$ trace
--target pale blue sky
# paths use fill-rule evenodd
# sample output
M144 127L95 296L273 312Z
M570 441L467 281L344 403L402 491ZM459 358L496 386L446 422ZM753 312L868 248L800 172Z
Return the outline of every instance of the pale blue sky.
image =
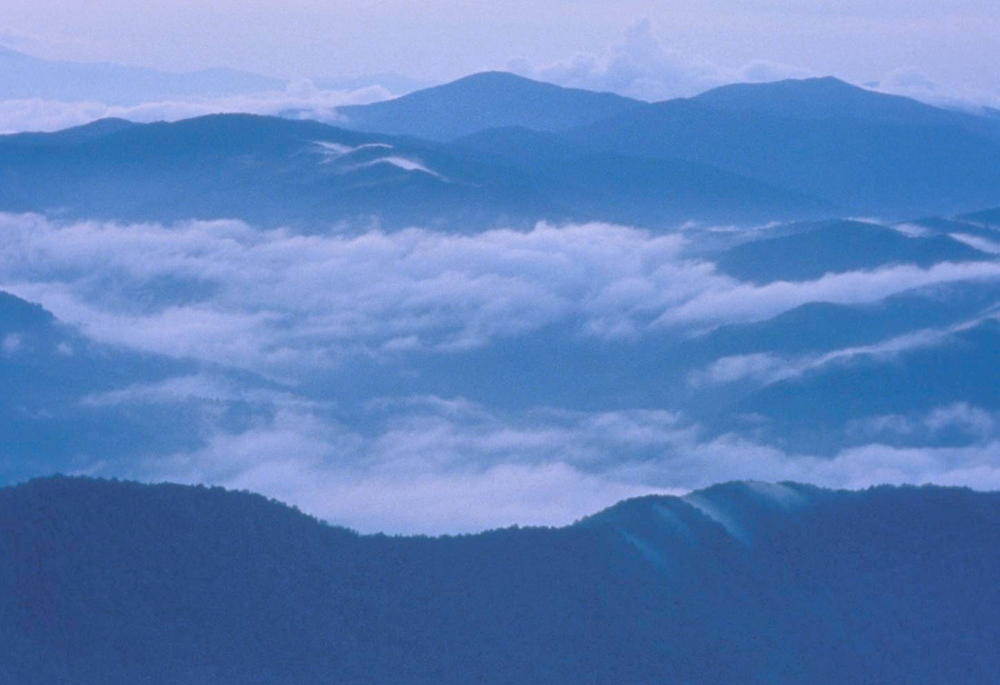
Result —
M673 56L727 70L737 70L756 60L780 63L812 73L837 75L860 83L905 68L957 87L997 90L995 65L1000 59L1000 17L995 0L721 0L669 3L636 0L508 0L502 3L477 0L260 0L250 3L227 0L176 0L154 3L147 0L5 0L0 23L0 42L32 54L61 59L114 62L180 71L222 65L283 77L362 74L391 71L432 80L443 80L486 68L504 67L512 57L524 57L537 68L569 59L578 51L604 57L637 19L648 18L665 49Z

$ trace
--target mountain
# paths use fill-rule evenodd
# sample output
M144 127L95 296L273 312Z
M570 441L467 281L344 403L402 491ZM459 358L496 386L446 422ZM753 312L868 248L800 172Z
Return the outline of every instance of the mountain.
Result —
M113 469L134 469L144 454L195 449L203 443L196 427L205 407L222 408L229 400L229 420L247 420L261 400L254 397L280 389L246 372L242 374L193 361L134 351L123 347L97 343L59 320L40 306L0 290L0 483L6 484L53 472L91 469L95 461ZM163 282L158 297L172 296L168 282Z
M824 368L801 379L782 383L766 390L747 402L747 406L766 407L768 413L791 420L795 414L823 415L822 426L867 416L884 416L890 413L904 414L915 409L928 409L960 402L994 411L1000 409L1000 398L995 391L1000 379L1000 322L994 316L974 325L959 328L938 344L930 344L899 352L898 359L904 363L885 364L875 356ZM813 402L809 408L801 404L804 397L820 397L817 388L823 388L823 395L839 398L839 403ZM919 374L912 373L912 369L922 369Z
M176 99L216 97L285 89L285 81L244 72L225 69L212 69L181 73L103 63L79 63L49 60L28 55L0 46L0 99L27 99L36 98L64 101L96 101L114 105L130 106L152 101Z
M985 224L991 227L995 234L1000 228L1000 207L992 209L976 212L968 214L960 218L964 219L969 222Z
M9 685L211 682L216 683L513 683L784 683L905 682L917 685L990 682L1000 666L993 642L1000 611L997 546L1000 542L1000 495L945 488L876 488L861 492L830 491L794 484L732 483L681 496L632 499L563 529L511 529L454 538L365 537L325 525L261 496L197 487L51 478L0 491L0 671Z
M612 94L565 88L528 79L504 72L486 72L469 76L447 84L418 91L393 100L367 105L340 107L337 112L345 118L343 125L355 129L397 135L408 135L434 140L451 140L487 129L514 126L520 126L540 131L559 131L584 125L645 105L639 101Z
M482 131L455 141L454 146L472 153L479 159L493 159L522 171L545 196L560 200L565 207L573 209L575 218L592 217L651 227L682 223L690 218L706 221L733 219L749 222L767 222L777 216L822 216L835 210L829 203L703 164L676 159L624 155L571 145L554 134L534 131L521 127L508 127Z
M0 137L0 141L9 144L21 144L27 146L35 145L42 146L48 145L52 146L78 144L99 139L131 128L138 124L119 118L106 118L86 124L50 133L25 132Z
M344 220L370 221L375 215L388 224L495 221L504 214L543 213L544 202L511 170L489 168L470 158L461 158L428 144L348 131L317 123L247 115L216 115L177 122L119 127L102 124L104 135L82 136L78 130L48 135L0 137L0 181L18 198L31 198L34 211L58 210L65 215L136 220L175 220L191 218L240 218L267 225L285 224L318 227Z
M447 144L351 131L313 122L242 115L218 115L171 123L137 125L108 120L53 134L24 134L0 137L0 210L50 212L76 217L168 221L196 218L238 218L267 226L289 225L324 231L339 221L369 226L373 220L387 227L426 225L468 231L499 225L528 226L537 221L641 221L647 225L671 225L691 219L720 220L816 217L829 209L820 201L698 163L628 156L567 147L556 141L536 146L535 133L526 130L481 134L494 142L491 147L468 140ZM505 136L518 138L524 155L517 157L496 150L496 141Z
M698 102L717 109L735 112L763 114L789 118L829 121L843 120L890 123L916 127L949 126L961 128L1000 142L1000 123L985 117L957 111L938 108L906 97L881 93L852 85L832 77L799 80L789 80L758 84L732 84L713 89L694 98Z
M750 241L729 249L717 257L716 264L724 272L745 281L764 283L776 281L803 281L817 279L826 274L865 270L897 264L911 264L924 268L944 262L991 261L995 256L981 252L946 235L908 236L888 227L852 221L830 221L806 228L792 235Z
M564 133L566 141L620 154L682 159L713 166L769 184L825 200L850 212L904 218L918 214L953 214L995 204L1000 195L1000 177L994 172L1000 163L1000 142L974 130L965 118L951 113L929 114L925 105L901 103L896 98L870 97L869 91L830 81L793 81L775 85L749 86L709 93L704 99L674 100L634 109Z

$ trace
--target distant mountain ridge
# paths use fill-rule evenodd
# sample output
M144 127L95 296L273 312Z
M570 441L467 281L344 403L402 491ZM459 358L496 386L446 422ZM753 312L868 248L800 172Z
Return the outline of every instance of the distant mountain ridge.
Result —
M785 683L904 682L920 685L989 682L1000 663L992 644L1000 609L997 546L1000 542L1000 495L941 488L878 488L860 492L838 492L791 484L730 483L687 495L630 500L564 529L510 529L450 539L363 537L318 522L263 497L214 489L53 478L0 490L0 668L9 685L205 682L228 683L512 683Z
M763 221L779 217L818 216L830 210L824 201L694 162L636 157L569 146L569 155L552 147L527 145L529 154L520 159L485 151L467 142L448 144L343 129L313 122L243 115L216 115L171 123L133 125L112 119L53 134L0 135L0 185L11 198L0 197L0 211L59 211L62 215L129 220L164 220L236 218L268 226L283 223L324 231L334 222L379 223L388 227L423 224L470 232L500 225L527 226L540 220L640 222L665 225L691 219L734 220L740 217Z
M494 128L519 126L540 131L560 131L591 123L634 108L645 106L643 102L613 94L566 88L529 79L505 72L485 72L472 75L447 84L418 91L393 100L367 105L338 107L338 113L345 118L343 125L360 130L446 141Z
M241 71L219 68L182 73L104 63L84 63L57 61L31 56L0 46L0 99L22 99L37 98L62 101L84 101L126 106L138 105L150 101L198 97L207 98L285 89L284 81Z
M715 108L738 112L749 112L802 119L863 121L902 124L912 126L955 126L1000 142L1000 123L987 118L959 111L938 108L906 97L882 93L855 86L833 77L824 77L799 80L786 80L769 83L733 84L713 89L692 99Z
M616 153L680 159L706 164L809 196L822 198L844 210L898 218L916 214L955 214L977 207L995 205L1000 193L1000 177L993 171L1000 166L1000 144L962 125L926 125L922 107L916 122L900 123L887 113L882 119L868 113L862 118L822 118L812 113L804 117L773 114L773 109L794 110L794 105L755 108L751 103L719 107L698 99L673 100L630 111L563 134L574 143ZM842 103L828 102L822 107L845 112L851 109Z
M64 211L71 215L123 219L240 218L269 225L282 220L316 229L320 224L379 221L387 227L418 223L473 231L506 223L523 226L539 221L609 221L661 229L692 221L747 224L853 215L902 220L917 216L958 215L1000 203L1000 123L990 118L938 109L915 101L865 90L831 78L726 86L693 98L649 104L609 94L563 88L493 71L372 105L340 109L340 127L239 115L220 115L170 124L134 125L116 119L48 135L0 136L0 211ZM346 145L353 151L344 155L318 154L317 143Z

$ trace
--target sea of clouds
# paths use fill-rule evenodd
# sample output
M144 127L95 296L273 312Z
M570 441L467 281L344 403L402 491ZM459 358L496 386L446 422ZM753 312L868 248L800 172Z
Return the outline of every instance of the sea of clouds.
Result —
M707 431L680 406L581 410L545 405L513 408L445 394L380 395L348 372L361 361L404 375L426 355L476 364L477 353L559 325L578 339L638 344L650 336L691 336L724 324L764 320L808 302L871 303L902 292L942 284L999 282L1000 264L991 261L930 266L890 265L879 269L827 275L811 281L752 285L723 274L706 258L693 256L684 232L665 234L606 224L551 226L460 235L417 229L308 236L281 229L264 231L238 221L130 224L0 214L0 289L42 305L97 345L192 362L194 370L167 380L136 379L114 390L80 396L79 407L95 411L170 411L179 406L195 407L203 418L194 426L201 448L151 453L141 450L113 463L96 460L78 472L156 480L215 483L263 492L330 520L366 531L457 532L511 524L565 524L626 497L654 492L674 493L733 479L797 480L839 487L859 487L882 482L938 483L1000 488L1000 420L991 412L962 403L938 407L923 415L873 416L853 428L870 443L816 456L763 442L743 425L722 434ZM687 379L692 392L736 382L769 383L854 357L900 356L913 349L946 344L959 327L919 331L866 346L795 358L768 353L719 359ZM961 447L903 447L895 438L957 429L974 437ZM253 407L242 422L222 421L223 407ZM314 388L342 384L334 400ZM11 361L24 352L13 346L2 353ZM256 382L224 370L238 369Z

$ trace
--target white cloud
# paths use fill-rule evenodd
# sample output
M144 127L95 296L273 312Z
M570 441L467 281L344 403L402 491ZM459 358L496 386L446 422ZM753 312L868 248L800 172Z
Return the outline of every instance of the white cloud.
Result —
M954 335L987 321L996 319L995 314L960 323L945 329L921 329L872 344L843 348L816 355L806 355L792 359L787 359L771 353L762 353L722 357L703 369L692 372L689 377L690 384L695 387L749 381L768 384L795 377L834 364L845 364L860 358L889 359L908 352L947 344Z
M136 122L175 121L204 115L222 113L244 113L287 116L292 118L311 119L336 123L339 119L335 108L346 105L367 104L384 100L393 96L390 92L379 86L371 86L349 91L324 90L317 88L308 80L290 83L286 90L217 98L151 102L133 106L119 106L96 102L68 102L38 99L0 100L0 134L27 131L55 131L109 117L121 118Z
M893 294L930 285L967 281L994 281L1000 279L1000 264L993 262L973 262L969 263L942 263L926 268L909 265L888 266L875 270L828 274L816 280L805 282L780 281L762 285L743 283L733 287L710 289L663 314L658 321L664 325L691 324L702 323L710 325L723 322L764 320L808 302L828 302L844 304L865 304L879 301Z
M541 66L519 57L508 62L507 69L517 74L571 88L612 92L642 100L653 101L692 96L728 83L746 82L755 83L813 76L810 71L763 60L756 60L736 69L727 68L702 60L694 59L665 45L656 35L652 22L644 19L631 24L620 43L613 45L603 54L578 53L568 59Z
M707 283L731 283L709 264L682 258L683 238L600 224L557 228L543 224L528 232L499 230L473 236L445 235L415 228L391 234L376 231L350 236L301 236L283 230L259 231L238 222L197 222L172 226L93 223L58 224L38 216L0 216L0 280L4 288L43 305L96 340L177 356L187 356L267 371L336 363L345 353L383 354L409 348L467 349L557 322L574 322L589 335L623 335L637 332L668 307L704 290ZM165 280L181 286L162 290L155 301L130 297L128 293Z
M912 67L893 70L877 83L873 85L874 89L884 93L904 96L943 108L976 111L984 107L1000 108L1000 92L992 90L946 86Z
M19 351L22 347L23 341L20 335L11 333L4 336L0 342L0 351L2 351L4 355L9 356Z
M262 231L236 221L125 225L96 222L59 223L36 215L0 215L0 287L42 305L95 340L152 352L242 367L277 377L308 375L316 367L334 366L355 355L388 359L415 350L468 350L555 324L573 327L582 336L631 339L661 328L685 332L726 323L765 319L808 302L869 303L908 289L939 283L1000 279L1000 263L941 264L925 269L903 265L871 271L829 275L813 281L746 285L716 271L712 263L685 257L686 238L679 234L660 235L627 227L593 224L558 227L542 224L529 231L497 230L466 236L415 229L342 235L298 235L283 229ZM134 297L135 292L157 293L155 297ZM735 370L714 369L731 377Z
M512 59L507 65L508 70L521 75L569 87L612 92L647 101L655 101L696 95L709 89L734 82L760 82L812 76L809 71L763 60L756 60L736 69L728 69L706 61L694 59L664 45L656 35L652 22L644 19L633 23L627 30L621 42L611 46L604 54L579 53L568 59L542 66L535 65L523 58Z
M877 442L844 450L831 457L787 452L734 434L704 440L698 427L673 413L650 411L577 413L536 411L502 415L460 399L413 398L380 405L387 413L373 433L364 434L298 409L284 409L247 431L214 433L201 450L147 461L137 476L145 479L211 483L257 491L294 504L311 514L367 532L438 533L466 532L507 525L564 525L627 497L658 493L679 494L727 480L798 481L839 488L858 488L876 484L933 483L1000 489L1000 443L982 431L989 414L961 404L935 410L921 420L938 427L955 424L976 432L982 440L966 448L895 447Z
M412 398L379 405L372 412L389 410L375 435L365 435L298 409L282 409L258 425L240 433L216 432L198 452L172 455L148 461L140 477L188 482L205 482L258 491L295 504L312 514L366 531L415 532L460 532L515 524L562 525L628 497L650 493L650 487L608 475L606 462L628 453L646 453L683 440L686 431L675 414L655 411L613 412L593 414L531 413L506 418L463 400Z
M938 432L954 428L968 434L982 438L989 438L995 435L997 431L997 416L993 413L978 407L974 407L964 402L934 409L926 418L924 422L928 429L934 432Z
M117 407L129 405L182 403L191 401L260 403L282 408L310 409L320 407L321 403L303 398L286 391L249 387L232 379L206 373L199 373L168 378L160 381L136 383L120 389L87 395L80 399L80 405L87 407Z
M517 74L570 87L613 92L642 100L655 101L694 96L713 88L734 83L759 83L841 74L819 73L814 70L764 59L753 60L740 66L726 66L683 53L663 43L657 36L653 23L645 19L633 23L620 41L599 54L578 53L566 59L546 64L536 64L524 58L509 60L505 68ZM908 97L939 107L979 112L983 107L1000 108L1000 92L994 89L946 86L914 68L900 68L890 72L877 82L864 86L880 92Z
M906 289L937 283L1000 278L1000 264L944 264L926 269L904 266L829 276L803 283L745 284L717 272L711 263L686 257L686 238L603 224L537 227L528 231L497 230L466 236L420 230L303 236L284 230L261 231L237 221L126 225L97 222L63 223L35 215L0 215L0 288L39 302L95 340L307 381L353 354L376 358L402 374L412 350L467 350L558 323L581 336L635 338L663 327L682 333L722 323L764 318L810 301L870 302ZM1000 486L1000 458L992 416L967 405L944 406L922 417L902 416L895 426L912 426L909 441L960 430L976 444L962 448L894 448L887 432L870 432L872 444L827 456L795 454L735 434L712 438L679 413L650 410L573 412L550 409L500 411L459 398L418 397L392 398L342 410L269 387L204 372L163 381L139 383L82 399L81 410L108 411L185 403L205 411L194 435L204 443L197 450L158 455L121 455L95 474L214 483L262 491L330 520L368 531L453 532L511 524L564 524L632 494L685 491L732 479L797 480L849 488L879 482L933 482ZM792 360L763 355L722 360L704 372L704 383L749 378L759 382L859 355L891 355L947 339L952 329L922 331L874 345ZM254 411L226 418L226 404L253 403Z
M958 241L968 245L982 252L989 254L1000 255L1000 242L995 241L973 235L958 233L950 233L950 237Z

